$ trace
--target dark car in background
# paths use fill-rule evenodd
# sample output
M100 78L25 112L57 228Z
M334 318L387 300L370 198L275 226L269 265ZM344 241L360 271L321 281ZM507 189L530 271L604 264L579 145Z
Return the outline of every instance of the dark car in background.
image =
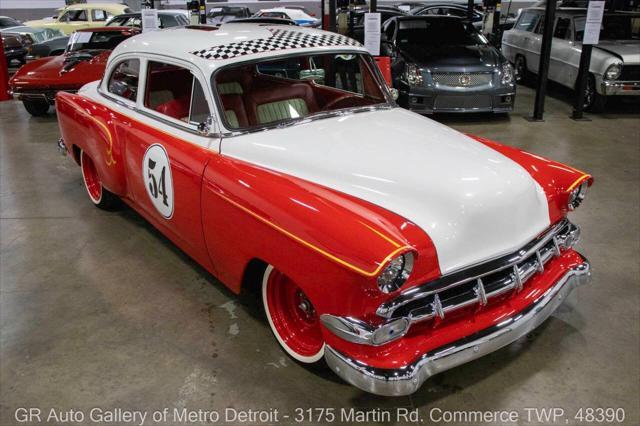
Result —
M353 30L351 35L349 36L364 44L364 23L365 13L369 12L369 8L356 8L351 12L353 15ZM398 16L405 16L407 13L395 7L389 6L380 6L375 10L381 14L381 26L389 19Z
M409 13L412 15L421 16L446 16L455 17L463 19L467 19L468 13L468 9L467 5L452 3L427 3L412 9ZM483 14L474 9L471 20L474 26L479 29L482 27L483 19Z
M516 90L512 66L496 48L468 22L457 18L442 16L407 16L390 18L383 26L381 54L391 57L391 65L393 86L399 91L398 104L418 113L449 112L510 112L513 108Z
M253 16L249 8L242 6L222 6L220 7L214 7L207 13L206 18L208 24L219 24L227 22L239 18L247 18Z
M11 63L15 61L21 64L27 63L26 62L27 49L23 46L20 35L10 34L2 34L2 39L4 51L8 66L13 64Z
M65 50L67 46L69 40L69 36L63 36L51 39L44 42L32 45L27 56L27 60L36 59L49 56L54 56L61 55Z

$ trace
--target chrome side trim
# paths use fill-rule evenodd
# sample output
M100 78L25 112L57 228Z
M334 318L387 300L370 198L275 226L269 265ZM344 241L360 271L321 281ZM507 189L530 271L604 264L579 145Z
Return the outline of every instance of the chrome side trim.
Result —
M566 297L575 287L588 283L591 277L590 264L587 260L571 269L549 289L523 311L493 326L450 344L436 349L424 354L415 361L404 367L396 369L381 369L369 366L345 355L327 345L325 349L325 359L332 370L344 380L365 391L376 394L388 396L401 396L413 393L431 376L484 356L501 348L524 336L545 321L561 304Z

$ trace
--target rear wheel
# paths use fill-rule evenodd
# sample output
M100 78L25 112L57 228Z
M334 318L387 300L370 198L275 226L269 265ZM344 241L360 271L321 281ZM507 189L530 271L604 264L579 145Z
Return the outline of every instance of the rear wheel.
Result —
M267 318L273 333L284 350L297 361L307 364L315 363L321 360L324 354L324 344L319 317L312 304L300 287L292 280L281 272L269 265L264 272L262 284L262 299Z
M110 192L103 187L93 160L82 150L80 157L81 161L81 166L84 184L90 199L96 207L106 210L112 210L118 206L119 199L116 195Z
M36 117L45 115L48 111L50 106L46 100L42 99L24 99L23 104L25 108L31 115Z

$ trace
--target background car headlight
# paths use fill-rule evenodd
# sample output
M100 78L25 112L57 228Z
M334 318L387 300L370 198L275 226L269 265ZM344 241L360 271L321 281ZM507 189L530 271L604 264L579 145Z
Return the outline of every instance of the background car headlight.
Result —
M588 182L584 181L577 187L573 189L569 195L568 206L568 210L574 210L581 204L585 197L588 186Z
M606 80L615 80L620 76L622 68L622 64L611 64L607 69L604 76Z
M514 81L514 72L512 67L510 63L507 62L502 65L502 73L501 82L503 85L512 84Z
M414 64L407 64L405 68L404 78L409 85L414 86L422 86L424 81L422 74L419 68Z
M408 252L393 259L377 278L377 283L380 290L384 293L390 293L400 288L408 279L413 269L414 260L414 256L412 252Z

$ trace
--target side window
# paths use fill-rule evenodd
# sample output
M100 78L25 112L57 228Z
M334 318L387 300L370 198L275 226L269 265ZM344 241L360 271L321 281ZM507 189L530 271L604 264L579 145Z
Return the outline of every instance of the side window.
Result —
M94 9L93 11L92 9L92 20L95 21L106 21L108 16L107 17L107 13L103 10Z
M561 17L557 20L553 36L560 39L569 39L570 33L570 28L571 22L570 18L565 18Z
M516 29L524 31L533 32L535 29L541 16L540 14L534 11L524 11L521 15L515 27Z
M197 124L204 121L209 114L209 109L204 91L197 78L194 77L188 69L176 65L149 60L147 70L147 80L144 105L148 108L168 117L188 123Z
M109 79L108 86L108 92L131 101L136 102L138 88L140 63L138 59L130 59L120 62L114 69Z

